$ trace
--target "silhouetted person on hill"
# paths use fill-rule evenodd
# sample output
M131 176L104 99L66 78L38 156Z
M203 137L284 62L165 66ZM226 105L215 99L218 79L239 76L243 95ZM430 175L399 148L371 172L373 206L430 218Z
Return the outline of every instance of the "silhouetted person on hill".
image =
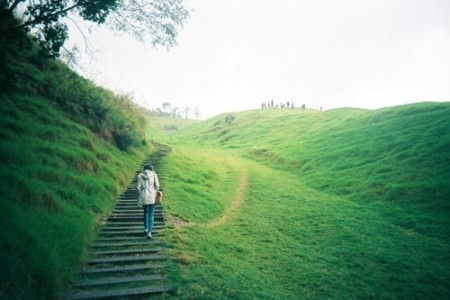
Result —
M301 106L301 111L305 111L305 105L304 102Z
M154 220L155 201L157 193L159 190L160 186L157 174L153 170L153 166L150 164L145 164L143 172L138 175L137 188L139 193L138 202L138 207L143 207L144 213L144 225L145 229L144 231L148 238L152 238L152 231Z

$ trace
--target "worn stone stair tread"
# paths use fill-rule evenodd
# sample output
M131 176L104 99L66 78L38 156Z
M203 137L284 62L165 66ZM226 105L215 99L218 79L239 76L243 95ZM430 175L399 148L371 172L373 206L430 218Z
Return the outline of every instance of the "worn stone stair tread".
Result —
M109 255L128 254L132 254L147 253L151 253L160 252L164 250L165 249L159 248L154 248L152 249L146 249L126 250L116 250L104 251L100 251L92 252L92 255Z
M117 209L117 208L113 210L113 213L136 213L143 214L143 210L141 209ZM157 209L155 209L155 213L161 213L161 211Z
M124 227L118 226L108 226L106 225L102 226L102 230L115 230L119 231L124 230L124 231L129 230L139 230L142 232L143 232L143 228L141 223L141 226L128 226ZM164 226L162 225L157 225L152 227L154 228L152 229L164 229Z
M140 271L147 270L162 269L166 267L165 265L156 265L142 264L144 265L123 266L119 266L104 268L97 268L87 269L80 272L82 274L104 273L124 272L131 271Z
M135 222L141 220L139 219L143 219L142 216L140 218L134 217L121 217L109 218L108 221L113 223L118 222ZM161 222L165 221L164 218L165 217L154 217L154 220ZM143 223L142 221L141 223Z
M111 213L116 214L121 214L125 213L132 214L138 214L142 216L143 214L143 209L120 209L118 210L116 209ZM157 214L162 214L162 210L155 209L154 213Z
M145 235L145 234L142 229L140 229L138 230L119 231L114 231L104 230L100 231L99 234L104 235L110 235L108 236L117 235ZM163 230L154 230L153 229L152 234L159 234L163 232Z
M138 288L128 288L118 289L110 290L112 289L104 290L100 290L88 292L81 292L70 296L66 299L71 300L94 299L99 298L118 297L135 295L152 294L161 293L171 291L171 287L167 285L157 285L155 286L144 287Z
M103 231L99 232L98 236L99 238L108 237L137 237L141 236L142 237L146 237L146 234L141 230L138 230L134 231ZM156 236L160 236L164 235L164 230L162 229L160 230L154 230L152 231L152 235Z
M138 220L143 219L143 215L139 214L141 215L131 216L123 215L121 216L113 215L108 218L108 220L133 220L137 219ZM156 215L155 213L154 219L161 219L164 217L161 215Z
M119 218L123 217L134 218L143 219L143 214L127 213L115 213L111 215L110 218ZM161 218L164 216L161 214L154 213L154 218L158 218L157 217Z
M142 240L141 242L137 242L119 243L99 243L93 244L89 247L96 248L100 248L117 247L121 247L138 246L157 245L164 245L164 242L160 241L152 241Z
M167 258L163 255L148 255L144 256L128 256L118 257L100 258L96 258L90 259L85 262L88 264L97 264L104 263L125 262L129 262L144 261L163 260Z
M124 242L131 241L139 241L144 240L151 241L155 240L155 237L151 238L153 239L149 239L144 235L140 237L139 236L131 237L108 237L110 238L104 237L100 237L95 240L97 242L107 242L112 241L110 242L119 241L126 241Z
M108 226L112 227L125 226L142 226L140 227L144 228L143 225L144 227L143 221L138 221L140 222L120 222L108 223L104 223L103 226L107 225ZM157 222L155 221L153 226L164 225L164 222L159 221Z
M117 284L122 283L139 282L144 281L159 280L166 279L168 275L162 274L153 274L149 275L144 275L128 277L109 277L100 279L90 280L86 280L78 281L73 283L72 286L77 287L89 286L96 285L100 285Z
M115 210L138 210L143 213L143 209L138 207L135 203L119 203L115 206ZM162 206L156 206L155 209L155 211L163 211L163 210Z

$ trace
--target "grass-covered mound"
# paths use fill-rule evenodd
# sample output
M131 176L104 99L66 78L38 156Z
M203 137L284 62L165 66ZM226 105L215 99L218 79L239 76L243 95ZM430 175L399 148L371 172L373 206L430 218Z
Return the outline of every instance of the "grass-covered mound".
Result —
M59 299L70 279L79 268L86 246L91 239L100 218L112 209L115 199L130 179L149 148L145 144L144 136L145 118L125 96L117 96L80 77L59 62L39 57L36 52L25 52L6 58L12 75L11 86L0 93L0 155L1 159L0 178L0 253L2 260L0 267L0 299Z
M175 261L173 279L182 297L190 299L240 298L311 299L393 298L400 299L423 298L447 298L450 292L450 211L448 206L450 174L448 160L450 156L450 134L449 104L425 103L372 111L345 109L326 112L281 110L253 111L224 115L196 124L165 137L175 148L165 165L166 181L166 203L174 229L170 235Z
M450 235L450 219L448 214L450 210L450 141L450 103L422 103L372 111L351 109L339 109L322 113L317 111L279 110L252 111L216 117L200 124L194 125L178 133L176 138L182 141L193 141L203 146L236 149L244 156L296 174L309 185L320 191L345 197L355 201L385 201L412 212L425 211L423 216L417 216L418 220L402 220L395 216L399 225L428 234L436 234L442 237ZM441 232L427 229L437 223L442 228Z

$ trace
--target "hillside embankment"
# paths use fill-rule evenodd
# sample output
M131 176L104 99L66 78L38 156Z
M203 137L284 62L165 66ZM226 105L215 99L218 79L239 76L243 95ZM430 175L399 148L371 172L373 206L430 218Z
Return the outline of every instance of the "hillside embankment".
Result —
M140 162L153 148L146 144L144 132L146 121L144 116L128 97L121 95L116 95L79 76L61 63L41 56L37 48L30 47L12 52L2 51L0 104L0 155L1 159L0 178L0 252L2 259L0 270L0 299L58 299L84 259L87 246L94 236L99 219L112 210L116 198L132 177Z
M173 150L166 163L166 210L172 218L173 229L168 235L175 261L172 279L180 294L189 300L202 295L207 298L280 299L355 299L366 298L415 299L446 299L450 292L450 210L449 206L450 158L450 103L421 103L377 110L342 109L323 112L311 110L277 110L251 111L222 115L178 130L166 131L158 137L173 145ZM237 194L240 198L239 205L230 215ZM248 172L248 184L241 190L244 174ZM160 124L169 124L169 119Z

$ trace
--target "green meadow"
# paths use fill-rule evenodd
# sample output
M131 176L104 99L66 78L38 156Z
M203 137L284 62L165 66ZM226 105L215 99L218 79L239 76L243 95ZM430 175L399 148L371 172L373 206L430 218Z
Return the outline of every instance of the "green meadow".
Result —
M258 110L222 115L168 133L161 131L157 138L174 147L165 162L165 209L169 216L170 231L168 235L172 258L171 268L176 297L187 299L353 299L361 298L420 299L448 299L450 295L450 206L450 104L423 103L376 110L338 109L322 113L311 109L303 113L298 110Z

